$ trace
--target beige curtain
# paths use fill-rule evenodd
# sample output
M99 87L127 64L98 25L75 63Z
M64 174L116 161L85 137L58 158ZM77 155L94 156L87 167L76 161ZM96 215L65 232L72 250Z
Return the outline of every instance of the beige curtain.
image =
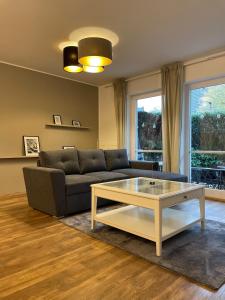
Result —
M125 138L126 122L126 113L127 107L126 102L127 96L126 87L126 83L124 79L116 79L113 84L114 90L114 94L115 112L116 116L117 132L117 140L118 148L125 148L126 144Z
M162 93L163 97L162 104L163 131L163 170L171 172L180 172L180 154L181 132L181 120L183 96L184 74L184 67L182 63L176 63L172 64L163 66L161 70L162 74Z

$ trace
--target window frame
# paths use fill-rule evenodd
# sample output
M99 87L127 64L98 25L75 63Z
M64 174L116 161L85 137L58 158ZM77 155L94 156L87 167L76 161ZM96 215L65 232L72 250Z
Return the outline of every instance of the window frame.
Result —
M190 179L191 177L191 135L192 131L191 124L191 92L194 88L195 89L225 84L225 77L220 77L220 78L204 80L196 82L189 83L185 85L184 96L185 104L184 102L183 109L183 122L182 120L183 126L183 138L185 141L186 146L184 152L184 161L183 159L184 165L184 174L186 174ZM206 187L205 192L206 197L208 197L212 199L224 199L225 201L225 191L223 190L213 189L207 188Z

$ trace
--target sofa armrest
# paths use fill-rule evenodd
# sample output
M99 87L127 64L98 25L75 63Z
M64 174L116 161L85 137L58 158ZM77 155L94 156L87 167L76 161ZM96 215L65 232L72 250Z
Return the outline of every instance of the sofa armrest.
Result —
M158 162L146 161L130 160L129 163L131 168L139 169L150 170L157 170L155 171L159 170L159 164Z
M58 169L39 167L24 167L23 171L25 183L29 205L33 208L58 217L64 216L66 210L65 195L65 175L63 171Z

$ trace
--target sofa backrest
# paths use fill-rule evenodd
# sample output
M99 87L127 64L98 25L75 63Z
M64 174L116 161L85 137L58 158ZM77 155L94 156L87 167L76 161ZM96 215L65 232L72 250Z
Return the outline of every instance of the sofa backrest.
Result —
M101 171L105 171L106 169L106 165L105 158L103 150L98 149L96 150L78 150L78 155L80 167L80 170L82 174L84 173Z
M111 171L111 170L128 168L130 167L126 149L116 149L114 150L104 150L105 157L107 170Z
M80 173L80 169L78 159L77 149L61 149L63 150L45 151L41 151L39 154L40 162L40 166L45 167L53 168L62 170L67 174L78 174Z

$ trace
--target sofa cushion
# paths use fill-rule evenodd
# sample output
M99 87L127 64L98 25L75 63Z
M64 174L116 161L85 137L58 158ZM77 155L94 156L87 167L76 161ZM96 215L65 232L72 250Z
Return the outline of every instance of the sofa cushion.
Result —
M87 176L93 177L98 179L102 182L118 180L126 179L130 177L129 176L124 174L114 172L104 171L101 171L97 172L93 172L84 174Z
M77 150L73 149L64 149L62 150L46 151L42 151L39 153L40 161L40 166L45 167L53 168L62 170L67 174L75 174L80 173L80 169L79 165L78 158Z
M97 149L99 150L78 150L78 155L81 173L93 172L100 171L105 171L106 169L106 164L103 150Z
M121 169L113 170L113 172L126 174L127 175L132 178L133 177L145 177L159 179L175 181L183 182L187 182L188 180L187 176L180 174L173 173L167 172L163 172L150 170L146 170L129 168L127 169Z
M99 179L94 177L83 175L79 175L73 174L75 175L67 175L65 176L66 194L69 195L75 194L86 193L91 191L91 189L90 185L95 183L99 183L100 181Z
M104 150L105 157L106 161L107 170L110 171L116 169L129 168L129 163L126 149L116 149L112 150Z

